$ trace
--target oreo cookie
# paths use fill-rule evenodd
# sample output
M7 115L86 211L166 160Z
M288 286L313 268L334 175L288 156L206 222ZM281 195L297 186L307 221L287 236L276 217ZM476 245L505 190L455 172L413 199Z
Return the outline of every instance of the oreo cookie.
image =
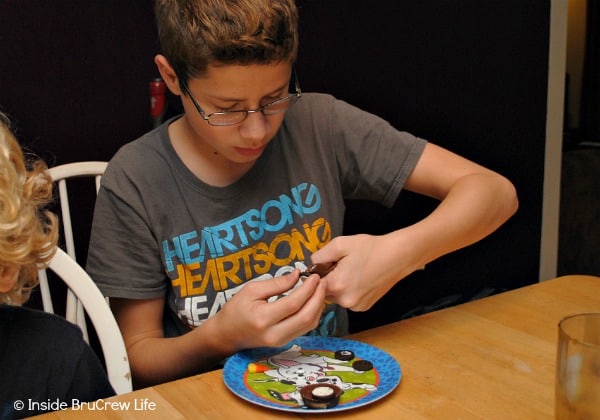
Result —
M354 369L357 371L365 372L373 369L373 363L367 360L358 360L352 363L353 370Z
M343 361L349 361L354 359L355 357L355 353L350 350L345 350L344 349L336 351L334 355L335 359Z

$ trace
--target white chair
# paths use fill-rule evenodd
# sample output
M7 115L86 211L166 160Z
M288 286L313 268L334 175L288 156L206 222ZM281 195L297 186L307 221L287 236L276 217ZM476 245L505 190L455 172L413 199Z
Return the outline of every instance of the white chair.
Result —
M60 165L51 168L47 171L58 186L61 211L61 219L63 226L63 232L65 240L67 252L71 257L77 261L74 242L67 185L67 180L74 178L89 177L94 178L96 192L99 190L101 178L107 166L107 162L101 161L88 161L84 162L77 162Z
M71 215L69 195L67 181L74 178L88 177L94 180L96 194L100 186L100 180L107 166L107 162L99 161L87 161L85 162L77 162L60 165L48 169L48 172L54 182L58 187L58 196L61 208L60 217L63 231L61 236L64 238L67 253L77 262ZM82 306L70 290L67 290L66 307L66 318L79 326L82 330L85 340L89 341L84 311ZM55 313L47 278L43 272L39 275L40 281L40 288L43 307L46 312Z
M49 269L59 276L67 286L65 318L80 327L86 341L90 342L87 330L86 312L97 334L104 356L109 380L118 394L132 391L132 385L129 364L125 347L119 328L107 302L93 281L85 271L77 262L72 224L70 200L67 184L71 179L84 177L91 178L94 182L94 187L96 194L100 186L100 180L107 166L107 162L90 161L70 163L53 167L47 170L58 188L58 196L60 203L60 219L62 226L62 236L65 242L66 252L61 249L57 249L57 253L51 261ZM55 313L47 275L42 269L39 273L40 289L43 307L46 312Z
M82 305L89 317L97 334L104 356L108 378L116 393L120 394L132 391L132 382L129 364L125 345L117 323L106 300L91 278L80 265L61 249L57 248L56 253L50 263L49 268L63 280L69 289ZM70 322L74 321L66 317Z

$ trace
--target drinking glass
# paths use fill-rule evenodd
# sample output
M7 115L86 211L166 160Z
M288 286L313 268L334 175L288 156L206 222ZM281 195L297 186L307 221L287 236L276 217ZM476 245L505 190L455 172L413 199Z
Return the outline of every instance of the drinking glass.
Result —
M600 313L584 313L565 317L558 324L558 339L555 393L555 419L600 419Z

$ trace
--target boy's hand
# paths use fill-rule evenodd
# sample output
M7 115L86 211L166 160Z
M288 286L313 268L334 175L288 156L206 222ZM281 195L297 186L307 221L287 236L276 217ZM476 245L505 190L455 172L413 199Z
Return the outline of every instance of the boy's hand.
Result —
M327 288L326 299L339 305L355 311L366 311L384 295L400 280L423 266L424 262L419 260L408 240L406 246L398 246L398 238L402 235L401 231L396 231L393 244L389 235L377 236L362 234L358 235L337 237L320 250L313 254L313 262L328 261L338 261L337 266L323 279L327 281Z
M225 339L231 342L237 350L247 348L267 346L281 346L293 339L317 327L322 313L326 289L326 280L320 279L318 275L312 275L304 279L300 286L287 295L273 301L268 301L271 297L281 295L287 292L295 286L299 279L300 271L295 269L292 273L271 279L262 281L249 282L227 303L217 315Z

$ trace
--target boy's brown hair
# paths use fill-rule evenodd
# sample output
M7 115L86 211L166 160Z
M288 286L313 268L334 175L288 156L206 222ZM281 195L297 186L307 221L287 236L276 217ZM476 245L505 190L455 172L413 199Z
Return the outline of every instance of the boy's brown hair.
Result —
M209 65L250 64L267 64L286 61L293 62L296 58L298 46L298 35L297 30L298 14L294 0L157 0L155 4L155 14L162 51L179 78L179 83L187 85L189 79L201 76Z

